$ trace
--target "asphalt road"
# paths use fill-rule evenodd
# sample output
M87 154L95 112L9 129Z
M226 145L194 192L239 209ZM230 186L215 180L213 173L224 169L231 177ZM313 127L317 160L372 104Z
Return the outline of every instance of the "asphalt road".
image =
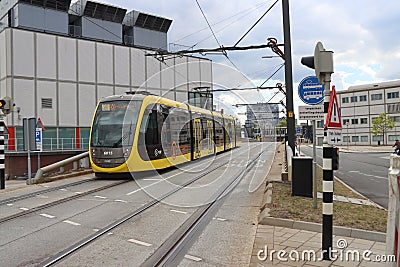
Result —
M390 153L372 152L365 153L355 152L354 153L348 152L341 152L339 160L339 170L334 171L334 175L348 185L361 194L378 204L387 209L388 207L388 179L389 159ZM312 157L312 147L304 146L300 146L301 153ZM317 148L317 163L322 166L322 148Z
M275 144L267 143L250 143L216 157L197 161L155 176L149 175L124 184L70 201L12 220L0 223L0 257L4 266L35 266L60 251L83 239L148 202L157 199L168 191L200 173L212 168L213 164L217 164L230 160L228 164L205 176L188 187L165 199L157 205L125 223L58 264L62 266L138 266L183 225L186 219L204 204L215 200L216 192L243 170L248 162L252 162L255 155L266 149L263 155L250 170L246 172L240 184L222 199L221 207L205 226L183 251L179 256L178 262L185 266L201 261L204 266L226 265L231 266L245 265L249 262L255 234L257 217L263 191L262 183L274 157ZM11 205L0 205L0 218L5 215L14 213L22 209L30 209L47 202L74 194L86 187L91 188L111 181L99 180L94 182L75 187L39 195L28 200L17 201Z

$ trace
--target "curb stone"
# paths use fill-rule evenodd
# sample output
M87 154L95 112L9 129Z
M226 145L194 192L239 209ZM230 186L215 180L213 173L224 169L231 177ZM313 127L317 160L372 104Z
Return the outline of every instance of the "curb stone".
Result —
M264 225L276 226L294 229L311 231L321 233L322 231L322 224L318 223L311 222L297 221L291 219L287 219L271 217L269 214L270 209L265 206L272 203L272 189L273 187L272 182L269 182L266 187L264 198L265 200L265 205L263 199L263 205L259 217L259 224ZM369 240L371 241L386 242L386 233L370 231L360 229L343 227L341 226L333 226L333 234L346 237L359 238Z
M276 226L294 229L311 231L321 233L322 231L322 224L317 223L313 223L301 221L297 221L289 219L284 219L266 216L259 221L259 224L265 225ZM339 226L333 226L333 234L336 235L348 237L357 238L373 241L382 242L386 242L386 233L370 231L352 228L348 228Z

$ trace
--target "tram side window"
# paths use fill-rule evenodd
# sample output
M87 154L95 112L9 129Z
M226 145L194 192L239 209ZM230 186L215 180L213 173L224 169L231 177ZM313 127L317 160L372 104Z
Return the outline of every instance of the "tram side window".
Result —
M202 126L202 138L204 139L208 138L208 133L207 120L209 120L205 117L203 117L201 118Z
M162 105L160 105L160 109L159 109L162 121L161 120L162 126L161 131L162 137L161 142L162 140L163 146L165 145L169 146L172 144L171 137L172 133L171 124L173 124L173 120L172 122L173 118L172 113L170 117L170 107Z
M215 133L216 145L219 146L223 146L224 135L223 128L221 122L216 120L215 123Z
M159 134L158 128L157 113L157 109L154 109L154 108L150 110L148 114L148 118L146 123L145 140L145 144L148 145L154 145L159 144L159 137L158 132Z

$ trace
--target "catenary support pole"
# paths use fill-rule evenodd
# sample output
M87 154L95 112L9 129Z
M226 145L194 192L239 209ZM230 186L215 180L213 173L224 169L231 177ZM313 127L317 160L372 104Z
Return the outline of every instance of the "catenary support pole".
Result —
M330 100L330 83L331 75L326 73L324 87L325 85L324 94L324 122L323 153L323 201L322 205L323 217L322 242L323 260L331 260L332 243L333 237L332 238L333 220L333 180L332 157L332 153L333 147L328 144L327 131L327 117Z
M4 121L4 117L1 113L0 118L0 189L5 189L5 153L4 134L4 128L5 124Z
M293 103L293 86L292 67L291 46L290 29L289 6L289 0L282 0L283 23L284 37L284 48L285 70L285 75L286 97L287 123L287 128L288 142L293 152L293 155L295 155L295 119Z

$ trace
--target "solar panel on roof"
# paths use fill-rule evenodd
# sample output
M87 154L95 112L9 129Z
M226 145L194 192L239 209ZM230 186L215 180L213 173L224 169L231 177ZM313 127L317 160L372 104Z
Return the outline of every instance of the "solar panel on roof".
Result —
M68 11L69 8L71 3L71 0L19 0L19 2L42 7L52 9L66 11Z
M84 9L83 15L85 16L117 23L122 23L123 20L126 13L126 9L124 9L99 3L88 1L87 1L85 6Z

